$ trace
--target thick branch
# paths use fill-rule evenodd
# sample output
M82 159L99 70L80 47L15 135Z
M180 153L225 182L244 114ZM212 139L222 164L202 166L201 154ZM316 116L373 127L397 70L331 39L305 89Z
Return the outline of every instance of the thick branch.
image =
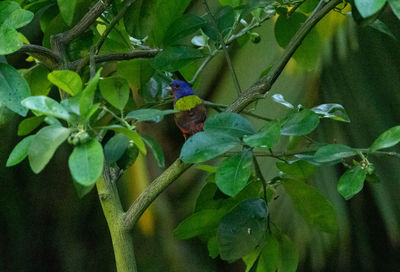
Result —
M25 44L15 53L27 53L38 59L51 69L57 66L61 61L60 57L54 53L54 52L47 48L42 46L30 44Z
M99 0L85 15L74 27L67 31L61 34L60 39L61 42L65 44L70 42L89 28L105 10L111 1L109 0Z
M317 22L338 4L342 1L340 0L331 0L329 3L321 2L313 13L300 28L296 33L285 50L281 58L276 65L274 65L270 72L246 91L241 94L225 111L239 112L251 103L260 98L264 97L263 94L267 93L271 88L273 84L281 73L289 60L306 36ZM125 214L124 219L124 226L130 230L136 222L146 209L155 199L161 192L187 169L193 164L185 164L178 158L172 165L153 182L145 190L133 203Z
M124 227L128 230L132 229L134 225L143 213L162 191L163 191L187 169L192 165L183 162L178 158L174 163L149 185L140 195L133 203L125 214L124 219Z
M130 52L119 53L115 53L96 55L94 58L96 63L106 62L110 61L127 60L133 59L136 58L151 58L155 56L160 52L161 52L161 49L150 49L146 50L137 50ZM74 70L79 66L80 66L84 59L80 59L73 62L72 63L70 69Z
M134 253L133 243L131 234L123 228L123 212L115 181L109 167L106 163L103 171L103 177L99 179L96 183L99 198L109 229L111 235L117 270L119 272L133 272L137 271Z

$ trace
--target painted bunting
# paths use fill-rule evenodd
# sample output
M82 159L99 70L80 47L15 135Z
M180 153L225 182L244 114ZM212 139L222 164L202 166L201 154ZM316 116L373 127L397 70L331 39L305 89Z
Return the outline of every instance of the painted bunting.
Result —
M203 129L204 122L206 118L206 112L205 107L201 98L196 95L191 87L187 82L180 80L175 80L170 83L171 90L174 97L174 109L180 111L175 114L175 121L177 125L182 132L185 139L186 140L191 136L198 132L202 131Z

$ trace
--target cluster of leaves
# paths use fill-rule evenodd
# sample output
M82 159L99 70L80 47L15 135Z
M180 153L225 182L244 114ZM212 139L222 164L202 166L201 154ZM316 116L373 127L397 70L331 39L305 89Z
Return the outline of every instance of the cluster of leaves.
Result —
M298 257L296 251L289 239L278 230L268 231L268 201L272 201L278 186L282 185L292 201L294 207L307 223L318 230L331 233L337 231L336 215L334 209L328 200L314 188L304 182L320 167L342 163L349 168L339 179L337 187L338 191L345 199L349 199L362 190L365 180L375 180L374 166L368 159L368 154L372 154L381 149L393 146L400 142L400 126L391 128L376 139L369 149L357 149L338 144L318 144L304 151L287 154L280 152L272 152L272 148L276 148L282 137L307 135L316 129L322 117L344 122L350 121L343 107L338 104L324 104L308 109L300 105L296 107L284 100L283 95L277 94L273 96L274 101L280 103L291 110L281 119L268 122L256 132L249 121L238 114L226 112L211 116L206 120L203 131L189 138L182 148L180 157L185 162L200 163L224 154L231 155L220 163L217 168L207 165L201 165L197 167L210 173L207 183L197 199L194 214L179 224L174 233L177 238L185 239L197 236L208 244L210 256L214 258L219 255L225 260L232 261L242 258L247 266L247 271L256 266L256 271L281 271L283 264L288 265L284 271L296 271ZM261 175L257 170L257 162L256 157L260 152L281 159L275 165L280 171L280 175L266 182ZM241 151L228 152L239 145ZM350 163L345 160L351 158Z
M21 115L26 115L29 108L35 116L23 120L18 127L18 135L23 136L30 134L44 122L48 124L34 134L26 137L14 148L7 162L7 166L12 166L18 164L27 157L34 173L40 173L48 163L57 149L66 140L75 147L68 160L71 174L78 188L80 194L89 192L103 171L104 156L108 163L112 164L116 163L121 169L125 169L134 162L139 153L146 154L145 144L151 148L160 167L164 167L164 157L162 151L157 142L149 137L142 137L136 132L134 124L128 124L132 120L136 122L147 121L160 122L164 115L176 112L173 110L142 109L130 111L123 119L118 117L113 124L104 126L102 122L105 114L108 110L106 104L100 105L104 100L116 109L122 111L127 104L130 92L127 82L121 78L115 77L110 77L100 80L100 69L84 88L80 76L75 72L64 70L55 71L48 74L48 80L71 96L60 103L47 96L30 96L29 88L21 75L11 67L4 64L0 64L2 71L13 75L8 91L12 96L7 105ZM107 131L114 131L115 135L109 139L103 148L100 142ZM96 97L97 84L102 98ZM16 88L17 84L25 86Z

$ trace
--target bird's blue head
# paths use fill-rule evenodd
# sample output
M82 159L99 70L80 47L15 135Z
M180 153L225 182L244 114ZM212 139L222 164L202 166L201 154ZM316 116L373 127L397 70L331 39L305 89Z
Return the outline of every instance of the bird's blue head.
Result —
M186 96L193 95L195 94L193 90L190 85L186 82L181 80L175 80L170 83L170 84L172 91L173 97L174 95L174 100L175 102L181 98Z

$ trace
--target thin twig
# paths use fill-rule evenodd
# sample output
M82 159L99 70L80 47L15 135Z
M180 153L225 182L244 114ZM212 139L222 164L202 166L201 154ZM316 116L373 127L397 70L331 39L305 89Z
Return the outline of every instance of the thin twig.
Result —
M218 27L216 20L210 9L208 5L207 0L203 0L203 3L213 23L217 30L219 39L223 50L225 55L226 60L232 76L236 90L237 90L238 95L240 95L241 91L240 85L234 68L232 62L230 58L229 53L222 34L219 30Z
M102 46L108 35L112 30L114 27L125 14L130 6L136 1L134 0L127 0L124 5L120 11L118 13L112 20L110 24L108 25L95 45L96 49L96 55L98 54Z
M267 182L264 177L261 170L260 166L257 160L256 156L253 155L254 168L255 168L256 175L260 180L262 184L263 190L263 194L264 198L267 208L268 208L267 188ZM268 229L271 233L270 224L270 218L269 213L268 211L267 218L267 223Z
M224 104L212 103L214 102L204 100L204 104L213 108L220 111L220 109L225 109L229 106ZM273 121L273 119L269 118L253 113L252 112L243 110L241 113L255 118L267 121Z
M203 62L198 69L191 80L190 79L189 84L193 85L195 81L201 72L204 68L209 62L212 59L213 55L209 55Z
M96 63L97 63L122 60L128 60L136 58L151 58L155 56L160 52L163 51L160 49L150 49L146 50L135 50L130 52L118 53L113 53L96 55L94 58ZM77 67L86 65L83 65L84 59L80 59L75 61L70 64L70 68L74 70L78 68ZM88 63L85 64L87 65Z

